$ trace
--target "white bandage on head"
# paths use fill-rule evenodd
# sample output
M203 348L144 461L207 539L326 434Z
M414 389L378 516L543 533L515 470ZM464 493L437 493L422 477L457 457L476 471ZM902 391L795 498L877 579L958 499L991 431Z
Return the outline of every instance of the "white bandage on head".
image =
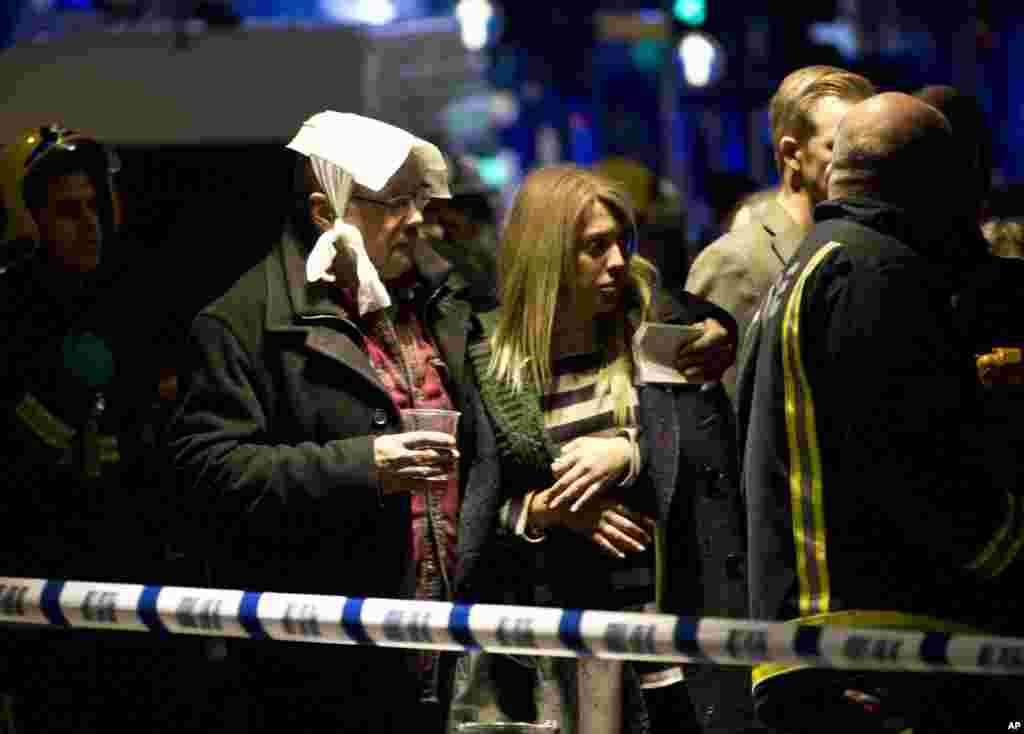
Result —
M376 192L383 190L394 175L409 159L415 166L423 189L432 197L449 198L447 167L443 157L436 146L392 125L354 114L324 111L308 119L287 147L309 157L317 179L333 206L336 219L332 229L320 237L307 261L307 281L312 282L319 280L333 281L334 277L329 271L337 253L336 242L346 247L355 260L358 283L357 303L360 315L390 306L390 297L366 251L360 231L343 221L354 183Z

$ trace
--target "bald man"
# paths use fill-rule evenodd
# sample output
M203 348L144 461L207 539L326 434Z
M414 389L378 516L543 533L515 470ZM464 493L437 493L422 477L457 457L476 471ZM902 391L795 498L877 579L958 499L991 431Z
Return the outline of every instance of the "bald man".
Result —
M956 198L949 123L935 108L906 94L886 93L855 105L839 124L828 179L829 201L815 209L816 223L755 316L739 377L739 413L743 443L743 480L749 530L749 581L752 617L805 624L1020 633L1012 605L1022 581L1024 533L1020 508L1010 494L973 470L960 448L962 424L976 409L977 387L969 352L957 331L952 302L964 276L982 256L971 241L958 236L966 206ZM969 731L992 716L1015 716L997 678L840 672L764 664L753 670L753 690L759 718L780 732L915 731Z

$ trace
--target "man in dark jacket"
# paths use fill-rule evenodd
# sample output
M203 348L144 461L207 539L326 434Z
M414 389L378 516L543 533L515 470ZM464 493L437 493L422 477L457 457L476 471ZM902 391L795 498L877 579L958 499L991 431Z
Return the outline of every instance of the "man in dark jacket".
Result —
M1009 487L1024 487L1024 466L1018 459L1024 452L1024 435L1012 427L1024 407L1024 389L1008 389L1017 369L1013 364L999 364L1006 359L999 350L1024 347L1024 322L1020 315L1024 309L1024 260L1002 258L994 255L984 260L967 275L968 286L958 294L956 310L964 333L971 343L985 372L979 375L985 383L1003 383L999 389L986 389L977 421L966 426L965 433L972 441L980 471L990 474L996 482ZM980 251L982 234L974 224L983 224L988 216L992 168L992 136L980 100L949 85L924 86L913 95L941 111L951 125L955 150L969 174L955 184L961 198L972 207L973 220L964 219L964 237L974 239Z
M434 146L388 125L352 115L321 113L308 121L290 146L302 152L302 206L275 250L197 317L192 327L193 368L170 438L175 461L205 512L215 586L285 592L440 600L450 595L459 486L454 461L472 456L463 366L470 305L459 297L465 285L442 269L428 251L412 256L413 233L428 198L448 195L444 162ZM240 642L238 656L251 699L252 731L400 731L412 721L430 731L433 716L440 728L439 675L436 655L294 643ZM402 408L463 409L458 442L442 433L402 430ZM374 166L359 161L358 151L370 145L380 152Z
M87 135L53 124L27 130L5 145L0 158L0 228L0 423L0 517L5 527L0 542L0 576L140 583L156 550L142 531L149 487L139 486L137 468L144 462L131 439L135 396L131 365L139 349L118 339L117 322L103 309L122 305L109 296L111 254L119 247L119 218L114 177L119 166L114 151ZM154 642L120 632L26 628L5 628L0 636L0 689L12 731L91 732L121 724L153 732L146 670L151 669Z
M972 347L958 326L954 305L965 276L984 256L975 239L961 236L970 206L959 199L949 125L937 110L907 95L888 93L855 106L839 126L829 178L830 200L815 209L816 225L763 303L741 362L740 411L744 487L749 531L751 614L755 618L817 624L961 631L1021 632L1012 612L1024 568L1022 512L1009 487L997 487L973 469L961 449L962 425L978 406ZM898 730L967 731L978 722L1013 716L1004 680L807 670L799 666L762 665L754 670L754 699L763 720L785 732Z

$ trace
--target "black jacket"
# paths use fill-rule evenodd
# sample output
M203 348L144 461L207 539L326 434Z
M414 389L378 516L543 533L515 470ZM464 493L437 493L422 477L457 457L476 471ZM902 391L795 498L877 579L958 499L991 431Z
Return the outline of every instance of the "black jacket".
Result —
M971 344L966 338L953 306L967 276L985 256L977 242L932 216L902 211L870 200L850 199L818 206L816 226L766 298L751 330L750 348L741 358L739 411L743 449L743 481L749 529L751 616L761 619L880 626L933 626L945 620L996 627L1006 622L1014 575L1020 570L1021 513L1004 487L996 487L972 467L972 452L964 450L964 426L978 410L978 396ZM888 615L859 617L860 612L882 610Z
M0 513L11 528L0 542L0 569L5 575L87 580L142 581L143 566L136 562L149 551L137 545L143 536L138 531L148 488L135 486L133 470L142 460L130 439L138 396L132 383L131 342L118 339L117 320L104 311L103 291L92 278L69 276L42 254L0 278L0 324L5 336L0 341L0 459L3 463L0 491Z

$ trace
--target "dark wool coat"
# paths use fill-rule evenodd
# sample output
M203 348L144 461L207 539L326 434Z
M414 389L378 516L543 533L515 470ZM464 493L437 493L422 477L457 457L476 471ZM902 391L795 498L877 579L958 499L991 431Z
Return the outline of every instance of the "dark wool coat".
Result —
M402 431L399 414L364 350L362 335L326 285L305 283L306 248L287 233L273 252L196 317L192 329L192 366L183 400L170 429L169 446L189 502L200 509L193 535L212 570L210 585L220 588L365 597L408 598L414 589L409 495L381 496L372 448L377 435ZM229 657L253 705L275 706L278 715L293 703L267 703L269 692L277 690L287 702L299 695L322 711L324 721L343 721L357 729L399 730L421 696L415 656L403 651L301 643L231 640ZM432 252L416 253L419 282L428 294L421 317L445 364L438 366L456 408L463 411L457 442L464 461L459 473L464 486L473 460L473 395L463 377L467 332L472 306L460 297L465 287Z

